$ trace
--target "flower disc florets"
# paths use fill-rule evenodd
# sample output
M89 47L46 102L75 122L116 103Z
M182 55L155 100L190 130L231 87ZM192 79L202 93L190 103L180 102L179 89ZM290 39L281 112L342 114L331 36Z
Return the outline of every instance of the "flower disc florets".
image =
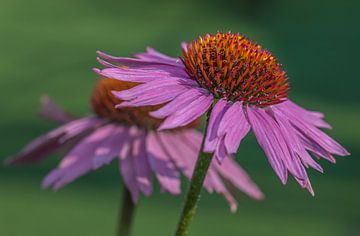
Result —
M97 83L93 91L91 101L92 108L95 113L101 117L105 117L111 120L119 122L126 124L130 126L135 125L142 128L149 129L157 129L160 125L163 120L151 117L148 113L155 110L160 108L162 106L129 107L117 109L116 105L121 103L121 100L115 97L112 93L113 90L119 91L126 90L138 85L138 83L126 82L108 78L101 78Z
M259 45L238 34L222 33L219 32L214 35L207 34L205 37L201 37L186 46L183 50L184 57L182 58L189 76L195 80L203 87L210 91L216 98L224 98L229 101L241 101L246 105L254 105L260 107L264 107L280 103L286 99L289 88L288 80L286 74L282 69L276 58L272 56L270 52L264 49Z

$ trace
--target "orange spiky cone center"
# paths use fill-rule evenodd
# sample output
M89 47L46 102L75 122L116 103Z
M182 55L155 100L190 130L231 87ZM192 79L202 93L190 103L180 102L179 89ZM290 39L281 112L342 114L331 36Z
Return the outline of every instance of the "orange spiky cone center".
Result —
M200 37L195 41L187 45L183 50L183 62L190 77L197 81L200 85L213 93L216 98L223 98L229 101L241 101L246 105L254 105L260 107L264 107L280 103L286 99L289 88L288 80L286 74L282 69L281 66L273 55L259 45L237 34L233 34L229 33L217 33L213 35L208 34L204 37Z

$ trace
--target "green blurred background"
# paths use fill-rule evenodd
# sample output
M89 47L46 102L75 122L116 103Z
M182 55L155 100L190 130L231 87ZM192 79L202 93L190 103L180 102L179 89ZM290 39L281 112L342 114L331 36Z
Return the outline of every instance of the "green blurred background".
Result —
M28 141L57 125L41 120L37 115L40 94L47 93L71 112L80 115L89 113L88 98L97 76L90 69L97 65L95 51L100 50L117 55L127 56L150 45L163 52L173 56L180 55L179 43L184 40L190 40L203 33L229 30L242 33L271 50L278 58L288 72L292 85L291 98L307 108L322 110L335 129L328 132L348 148L352 156L338 159L338 163L334 165L321 161L326 170L324 175L309 170L316 194L314 198L291 180L287 186L282 186L268 164L253 136L246 138L237 158L266 194L264 202L256 202L244 196L237 214L231 214L227 204L220 196L203 194L199 210L191 229L191 235L325 235L329 236L360 235L360 142L360 107L359 78L360 32L359 1L308 0L300 1L273 0L171 1L92 1L1 0L0 7L0 97L1 101L0 124L1 159L16 152ZM39 165L19 168L0 168L0 235L113 235L120 197L121 180L114 164L84 177L57 193L40 189L41 178L56 165L59 157L54 157ZM167 194L160 194L158 187L151 198L140 198L134 228L134 235L172 235L180 212L183 196L173 197Z

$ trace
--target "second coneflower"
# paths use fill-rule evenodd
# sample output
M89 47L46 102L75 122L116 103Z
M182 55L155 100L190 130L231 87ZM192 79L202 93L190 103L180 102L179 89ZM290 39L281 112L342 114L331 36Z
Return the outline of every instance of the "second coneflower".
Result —
M271 53L257 44L238 34L224 33L217 33L213 35L207 35L187 44L182 45L183 56L178 59L169 57L150 49L145 53L135 54L136 58L115 57L99 52L100 57L99 61L108 68L101 70L96 70L100 75L120 80L141 83L140 85L125 91L114 91L114 95L127 102L120 103L117 107L136 107L168 103L150 114L156 118L165 119L160 126L160 130L171 129L188 125L206 112L209 118L203 148L205 158L199 157L198 165L199 169L206 169L205 163L209 162L214 155L220 162L236 153L242 139L252 130L265 153L270 164L283 183L287 183L288 173L292 174L298 183L312 194L314 194L305 168L310 167L322 172L322 168L309 154L335 162L333 155L345 156L349 154L343 147L319 129L331 127L323 120L323 113L305 110L288 99L289 82L286 74L277 60ZM197 172L196 168L193 178L200 182L204 179L196 176L202 176L206 171ZM178 235L184 235L187 226L181 226ZM185 204L185 208L190 206L194 205ZM190 188L190 192L194 195L194 191ZM189 212L194 209L184 210Z

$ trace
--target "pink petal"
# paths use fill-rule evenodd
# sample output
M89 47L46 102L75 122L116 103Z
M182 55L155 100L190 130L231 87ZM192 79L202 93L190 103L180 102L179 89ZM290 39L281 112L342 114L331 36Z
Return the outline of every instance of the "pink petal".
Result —
M81 141L64 157L60 164L58 168L53 171L44 179L43 184L44 187L47 187L54 184L54 189L56 190L71 182L77 178L83 175L92 169L92 159L95 153L96 148L102 143L107 136L111 134L113 127L112 125L108 125L95 131L87 137Z
M311 140L311 141L316 143L320 146L322 147L329 152L341 156L345 156L349 155L349 152L338 143L319 129L303 120L298 116L290 111L285 109L277 109L277 110L282 112L291 122L293 126L301 132L303 132L305 136Z
M260 189L258 187L251 179L245 171L231 158L225 158L221 165L215 161L214 160L212 164L219 174L219 175L228 180L236 187L240 189L240 190L256 200L260 200L264 198L264 196Z
M136 179L139 187L142 192L147 196L149 196L152 192L151 174L151 170L146 152L145 133L141 133L143 134L138 138L134 139L132 147L132 155L134 166L134 172L136 172Z
M204 95L189 103L185 106L174 113L170 116L163 122L159 128L159 130L171 129L174 128L184 126L190 123L198 118L208 110L213 101L213 96L211 95Z
M139 98L141 99L145 94L150 93L152 94L157 93L160 97L163 92L165 92L169 89L176 91L177 90L180 92L184 90L185 85L182 81L178 80L154 80L154 81L139 85L127 90L117 91L112 92L114 96L122 100L130 100L134 99Z
M147 140L146 147L150 165L155 174L163 189L173 194L180 194L180 183L179 174L176 169L168 154L164 150L160 143L158 138L154 132L149 132L147 136Z
M156 105L164 103L172 100L187 90L186 88L181 86L173 85L174 86L169 86L159 89L155 89L151 91L145 92L140 96L134 99L129 101L121 102L120 104L116 105L116 108L125 107L136 107L145 106ZM114 92L115 95L118 92Z
M235 102L237 103L232 104L226 112L221 120L218 130L218 136L226 135L224 141L228 154L232 154L236 153L242 139L246 136L250 129L250 125L249 125L243 112L243 105L239 102Z
M221 120L223 116L229 107L230 107L225 99L220 99L214 106L211 113L208 125L204 146L204 151L209 153L214 152L216 148L216 144L218 143L218 131Z
M328 123L323 120L324 116L322 113L318 112L309 111L301 107L293 102L289 100L287 101L282 103L276 106L277 107L288 110L295 114L302 119L311 125L313 125L320 128L326 128L330 129L331 127Z
M44 94L41 98L41 110L40 115L49 120L54 121L61 123L66 123L71 121L74 120L74 117L68 113L63 110L65 109L62 108L52 100L49 96L45 95Z
M202 96L202 94L201 90L195 89L189 89L181 94L173 100L161 108L155 111L151 112L150 111L150 115L161 119L166 117L174 113L186 105L190 102L196 99L201 96Z
M168 72L164 71L151 71L138 69L120 68L107 68L102 70L98 69L94 69L95 72L104 77L120 80L122 81L135 82L141 83L145 82L149 82L160 79L161 78L165 80L170 79L172 78Z
M274 113L275 117L278 122L283 133L286 138L284 139L289 143L289 147L290 151L292 151L294 155L299 157L301 159L305 166L310 166L320 172L324 172L321 166L313 160L306 150L304 145L302 144L300 139L299 138L295 129L294 128L287 119L287 117L285 117L280 113L275 111Z
M277 135L273 132L274 126L273 128L273 123L269 123L268 121L263 119L259 109L247 107L247 111L248 117L249 122L260 146L261 146L269 160L270 164L284 185L287 181L287 171L283 162L283 158L284 154L281 147L277 140Z

